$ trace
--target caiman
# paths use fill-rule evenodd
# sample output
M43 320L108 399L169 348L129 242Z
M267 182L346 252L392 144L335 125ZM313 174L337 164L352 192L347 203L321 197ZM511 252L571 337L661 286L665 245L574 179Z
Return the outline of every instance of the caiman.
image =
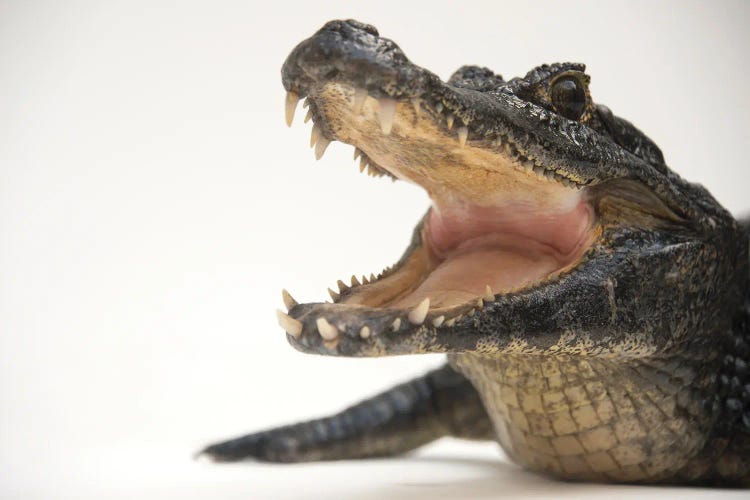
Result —
M463 66L445 83L434 74L410 62L400 48L369 25L351 20L330 22L291 52L281 70L289 125L302 98L314 123L311 142L319 159L333 140L353 145L362 170L420 185L433 201L400 261L380 274L339 283L332 302L300 304L284 291L285 311L277 314L289 342L300 351L331 356L363 357L446 352L448 364L329 417L267 430L207 447L202 453L218 462L251 459L280 463L377 457L401 454L444 436L497 441L512 460L530 470L565 480L607 482L750 486L750 329L749 220L738 221L701 186L687 182L667 167L659 147L633 125L592 99L584 64L561 63L538 66L521 78L506 79L481 66Z

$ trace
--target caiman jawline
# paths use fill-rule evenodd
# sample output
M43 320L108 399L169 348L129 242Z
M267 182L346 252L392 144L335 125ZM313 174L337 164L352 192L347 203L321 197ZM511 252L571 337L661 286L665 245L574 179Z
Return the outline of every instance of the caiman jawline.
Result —
M558 275L575 267L595 239L594 216L584 189L551 168L545 168L514 155L509 146L491 139L471 138L467 125L420 102L370 97L365 90L330 81L311 90L305 101L309 109L305 122L313 118L311 144L319 160L333 139L353 145L362 169L417 184L426 190L434 203L420 225L409 249L396 266L370 278L353 276L351 287L340 280L338 293L329 290L334 301L321 309L335 315L344 312L366 315L375 310L396 313L389 329L396 331L407 322L418 326L428 320L434 328L452 326L459 318L500 295L514 294L554 279ZM324 341L334 344L345 325L321 314L314 322ZM302 323L281 312L278 317L283 328L294 337L301 335ZM291 125L299 96L289 91L286 101L286 122ZM362 317L358 327L361 339L377 333ZM288 310L298 304L284 291L284 300Z

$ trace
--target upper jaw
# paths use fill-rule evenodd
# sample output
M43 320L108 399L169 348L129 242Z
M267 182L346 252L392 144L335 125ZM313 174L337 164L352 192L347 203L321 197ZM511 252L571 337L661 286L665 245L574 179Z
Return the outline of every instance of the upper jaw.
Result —
M488 150L500 151L529 170L578 186L592 187L621 179L635 180L654 193L673 211L687 219L692 219L705 231L711 231L710 219L693 199L701 196L686 195L692 188L673 173L660 170L616 144L609 135L597 133L580 123L566 119L517 95L517 79L506 82L496 75L480 77L481 85L459 79L444 83L433 73L412 63L394 42L380 36L374 27L352 20L328 22L317 32L294 48L282 67L282 83L289 94L287 116L289 121L298 99L313 95L332 83L365 93L372 98L414 104L446 134L458 141L467 141ZM316 119L319 135L324 141L341 140L314 100L310 102L311 113ZM377 173L387 172L373 158L365 158ZM317 148L321 153L326 147Z
M316 152L320 157L329 141L334 139L355 146L366 161L394 177L414 183L425 189L436 204L462 202L485 206L496 206L503 203L537 207L552 210L571 208L581 197L580 186L566 177L525 157L508 136L486 137L468 137L468 127L460 119L442 114L413 102L365 96L358 103L357 88L338 82L326 82L314 88L309 95L309 106L314 112L313 140L317 141Z
M613 165L606 173L609 178L626 176L626 159L612 156L611 144L596 134L591 134L582 126L514 95L511 84L501 84L492 90L482 87L478 90L445 83L433 73L412 63L395 43L379 36L376 28L353 20L329 22L312 36L295 47L282 67L282 82L289 95L289 105L304 97L314 97L330 91L333 85L353 93L360 92L390 107L395 103L410 104L456 142L472 142L489 150L498 150L528 169L578 187L595 184L602 179L601 163L605 161ZM321 100L312 98L309 103L322 139L347 141L326 117Z
M282 80L287 91L287 121L291 123L298 100L304 97L314 124L311 142L319 159L333 140L353 145L365 163L376 172L415 183L424 188L436 203L460 200L482 205L496 205L499 201L556 208L574 204L580 196L570 193L590 183L592 177L584 171L590 167L589 162L566 169L555 155L539 147L534 126L522 122L530 112L529 104L506 92L491 93L446 84L430 72L411 63L395 43L379 36L373 27L350 20L329 22L315 34L294 48L282 67ZM569 145L557 144L570 150L576 148L574 139Z

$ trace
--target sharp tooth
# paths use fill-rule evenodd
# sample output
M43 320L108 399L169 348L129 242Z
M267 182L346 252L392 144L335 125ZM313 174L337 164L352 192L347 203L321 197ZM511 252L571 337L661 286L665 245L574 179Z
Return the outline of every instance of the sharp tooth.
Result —
M525 171L526 170L528 172L532 171L534 166L534 162L530 160L527 160L521 163Z
M435 318L434 318L432 322L434 327L440 327L443 323L445 319L445 317L446 316L442 315Z
M312 118L312 113L311 109L308 109L304 119L304 123L305 123L309 122Z
M419 118L421 114L421 102L419 98L412 98L411 101L415 114L416 117Z
M340 298L340 294L334 291L330 288L327 288L328 292L333 301L335 302Z
M299 338L301 334L303 326L302 322L299 321L291 317L282 311L277 309L277 317L279 325L288 333L294 337Z
M489 284L487 284L485 290L485 297L484 295L485 300L490 301L490 302L494 300L494 294Z
M400 318L396 318L393 322L391 326L392 331L395 332L399 330L401 326L401 320Z
M287 310L291 310L294 306L298 305L297 301L292 297L286 289L282 289L282 298L284 303Z
M298 102L299 102L299 98L298 94L292 91L288 91L286 95L285 104L285 115L287 126L291 127Z
M359 170L361 174L367 166L368 165L366 157L362 156L360 159Z
M343 282L342 280L338 280L337 283L340 292L342 292L348 290L350 287Z
M454 122L454 116L452 115L448 115L447 119L446 117L447 127L449 130L453 128L452 127Z
M321 137L321 131L319 127L315 124L314 123L311 132L310 145L311 149L318 141Z
M318 140L315 146L315 156L316 160L320 160L323 156L327 148L331 141L321 136Z
M482 298L478 298L476 304L477 308L482 309L484 305L483 299Z
M356 160L361 156L362 152L359 148L355 147L354 150L354 152L353 159Z
M352 275L351 280L351 285L354 286L360 286L361 284L356 276L357 275Z
M448 320L445 323L446 326L451 327L455 324L456 320L456 318L452 318Z
M423 323L429 310L430 301L429 298L425 298L421 303L409 312L408 317L409 321L414 324L419 325Z
M311 98L307 97L304 99L303 106L304 108L308 108L310 104L310 99Z
M369 284L369 282L368 278L364 275L363 275L361 280L363 284Z
M544 174L545 170L543 167L539 166L534 166L533 168L533 172L540 178L544 178Z
M466 126L462 126L457 129L457 133L460 146L463 147L465 146L468 135L468 129Z
M376 277L373 272L372 274L371 272L370 277L370 282L372 282L376 281L377 278Z
M363 326L360 331L359 334L361 338L366 339L370 337L371 332L369 327L367 326Z
M387 135L390 134L394 120L396 108L396 100L391 98L381 98L377 100L379 105L378 115L380 126L383 133Z
M364 88L355 88L354 94L353 107L354 111L361 113L368 94L367 90Z
M331 324L323 317L319 317L316 321L317 328L322 338L326 340L333 340L337 338L338 334L338 330L335 326Z

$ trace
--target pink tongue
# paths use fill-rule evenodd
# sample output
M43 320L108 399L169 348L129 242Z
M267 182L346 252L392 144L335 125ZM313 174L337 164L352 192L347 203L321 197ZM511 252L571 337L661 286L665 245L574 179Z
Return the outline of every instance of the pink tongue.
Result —
M442 262L417 289L399 301L395 306L406 308L416 306L426 297L430 298L432 308L454 306L484 296L487 284L496 293L519 287L523 284L543 278L560 267L560 263L550 255L529 253L523 254L505 249L493 248L479 248L468 252L455 255Z
M591 212L587 204L579 203L568 211L555 211L551 214L537 212L522 206L486 207L454 205L432 209L424 236L426 242L440 263L416 289L397 303L396 307L412 307L429 296L432 308L455 306L485 295L487 284L496 293L512 290L545 277L575 260L581 253L587 230L590 226Z

